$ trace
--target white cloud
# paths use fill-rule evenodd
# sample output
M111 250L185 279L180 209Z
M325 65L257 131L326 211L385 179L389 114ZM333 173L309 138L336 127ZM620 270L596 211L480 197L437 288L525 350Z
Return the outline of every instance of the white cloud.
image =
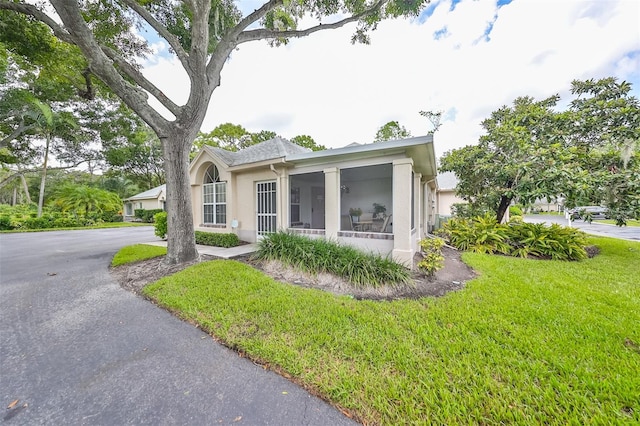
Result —
M401 20L383 22L372 35L370 47L348 43L354 27L318 33L280 48L271 48L264 42L247 43L234 52L223 70L221 86L215 91L202 131L208 131L224 121L240 124L252 131L272 130L286 137L307 133L323 146L336 147L353 142L371 142L378 128L390 120L397 120L415 135L425 134L430 128L428 120L417 113L421 110L442 110L446 112L442 127L435 137L437 153L476 142L481 132L480 122L502 105L509 104L518 96L529 95L540 99L556 93L566 94L572 80L613 76L633 82L635 94L640 93L640 3L635 0L608 1L603 9L601 1L565 0L557 1L517 0L498 8L495 1L462 0L451 12L451 1L447 0L437 4L431 16L421 25L417 21ZM189 80L174 62L161 58L146 72L174 101L185 102ZM436 32L447 28L442 37L436 40Z

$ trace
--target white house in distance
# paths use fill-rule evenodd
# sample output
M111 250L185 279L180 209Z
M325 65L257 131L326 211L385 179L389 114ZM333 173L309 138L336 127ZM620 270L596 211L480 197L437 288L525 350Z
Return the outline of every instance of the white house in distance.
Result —
M232 152L205 145L190 164L191 193L195 229L202 231L227 233L234 232L244 241L255 242L265 234L279 230L286 230L316 238L328 238L366 250L392 256L399 262L411 264L420 239L434 227L436 215L436 165L432 135L313 152L280 138L275 138L236 152ZM359 216L354 214L358 209L363 213Z
M455 195L455 187L457 186L458 180L456 176L453 172L442 172L437 175L437 200L438 212L437 210L439 224L451 217L453 213L451 209L452 205L458 203L466 203L466 201Z
M124 200L123 219L125 221L133 221L135 217L135 209L141 209L148 210L161 209L165 210L166 198L166 184L164 184L159 186L135 195Z

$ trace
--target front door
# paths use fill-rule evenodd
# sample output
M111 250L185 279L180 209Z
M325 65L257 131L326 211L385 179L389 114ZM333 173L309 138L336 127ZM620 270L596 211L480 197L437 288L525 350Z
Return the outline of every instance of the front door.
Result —
M276 181L268 181L266 182L258 182L256 185L256 194L257 198L256 202L257 210L257 235L258 239L267 234L277 232L277 212Z

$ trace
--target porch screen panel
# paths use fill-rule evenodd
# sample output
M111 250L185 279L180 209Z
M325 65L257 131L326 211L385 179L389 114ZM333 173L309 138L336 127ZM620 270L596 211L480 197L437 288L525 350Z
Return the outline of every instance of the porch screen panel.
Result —
M257 226L258 236L276 232L277 228L276 223L277 216L276 189L276 181L264 182L257 183Z

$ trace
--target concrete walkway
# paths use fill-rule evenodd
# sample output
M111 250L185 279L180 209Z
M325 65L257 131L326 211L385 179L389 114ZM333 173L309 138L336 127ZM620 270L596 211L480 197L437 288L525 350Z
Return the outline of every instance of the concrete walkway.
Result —
M247 244L235 247L227 248L202 245L196 245L197 251L201 254L214 256L225 259L230 259L253 253L257 250L258 245L254 243L255 244ZM167 241L152 241L144 244L167 247Z

